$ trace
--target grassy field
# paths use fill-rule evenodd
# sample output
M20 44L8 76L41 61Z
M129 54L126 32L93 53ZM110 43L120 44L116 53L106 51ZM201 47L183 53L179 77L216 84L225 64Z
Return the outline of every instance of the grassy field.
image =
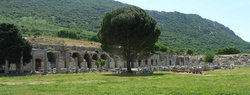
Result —
M141 76L118 75L107 73L94 73L72 74L60 74L56 75L36 76L12 77L0 77L0 94L5 95L73 95L77 94L82 95L107 95L111 94L118 95L171 95L230 95L250 95L250 67L241 67L240 69L211 71L205 72L208 75L198 75L186 74L167 72L155 72L155 75Z

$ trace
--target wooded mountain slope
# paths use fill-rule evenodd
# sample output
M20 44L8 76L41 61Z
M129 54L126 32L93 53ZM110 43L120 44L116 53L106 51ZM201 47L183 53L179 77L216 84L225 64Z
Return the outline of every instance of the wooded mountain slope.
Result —
M74 31L78 33L83 40L90 40L90 38L96 35L96 33L100 28L100 22L104 14L109 11L116 8L129 5L125 4L111 0L0 0L0 23L4 22L16 24L26 36L36 34L34 33L39 33L43 35L55 36L56 32L63 30ZM185 14L177 12L161 12L146 10L151 16L157 20L158 24L162 31L159 41L165 45L171 48L176 48L185 49L190 48L199 52L210 51L214 51L218 48L221 48L231 46L235 46L240 48L245 52L250 51L250 44L244 41L239 37L235 35L233 31L223 25L213 21L206 19L194 14Z

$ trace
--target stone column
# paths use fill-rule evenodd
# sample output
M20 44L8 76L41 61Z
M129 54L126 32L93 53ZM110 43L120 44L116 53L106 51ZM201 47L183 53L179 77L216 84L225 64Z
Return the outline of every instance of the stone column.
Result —
M67 51L65 56L66 60L66 65L67 71L66 71L68 74L69 70L69 53Z
M78 70L78 57L76 57L75 60L75 71L77 74Z
M7 58L5 60L5 74L8 74L9 72L9 64Z
M199 65L198 56L198 54L196 60L196 65Z
M47 74L48 67L47 64L48 66L47 61L48 63L47 51L45 51L44 54L44 74Z
M174 65L176 65L177 56L174 56Z
M35 66L36 62L35 64L35 58L34 51L32 51L32 68L31 66L32 72L30 72L34 74L35 72Z
M21 56L20 61L20 73L24 73L23 62L23 56Z
M186 65L186 56L184 54L184 58L183 65Z
M170 65L169 60L169 56L168 54L166 58L167 58L166 66L169 66Z
M56 72L57 74L60 70L59 65L59 61L60 57L58 53L57 55L56 62Z
M84 71L87 71L87 63L85 59L83 59L83 65Z

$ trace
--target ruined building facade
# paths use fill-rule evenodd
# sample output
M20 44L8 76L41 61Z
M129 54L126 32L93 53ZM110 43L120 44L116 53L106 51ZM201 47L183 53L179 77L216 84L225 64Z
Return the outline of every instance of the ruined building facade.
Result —
M110 57L107 53L103 52L100 48L86 47L67 46L47 45L35 44L33 45L32 54L32 61L26 65L23 66L21 71L31 73L46 73L44 74L51 73L79 73L93 71L97 69L97 67L94 62L100 59L106 60L106 64L101 68L107 71L117 68L126 68L127 64L124 60L117 56L113 57ZM144 67L153 66L174 66L178 65L180 66L185 65L189 65L193 66L197 65L206 64L203 60L204 60L204 56L193 56L179 55L163 53L164 54L155 54L150 57L146 59L140 60L135 60L132 65L131 63L132 68ZM227 57L217 56L216 55L215 60L212 64L217 65L228 63L229 64L234 64L234 62L239 65L250 65L250 55L246 55L242 56L231 56ZM15 70L14 66L10 64L9 68L5 70ZM245 61L245 63L240 61L239 58ZM4 67L6 68L9 66L8 65ZM234 61L229 61L232 60Z

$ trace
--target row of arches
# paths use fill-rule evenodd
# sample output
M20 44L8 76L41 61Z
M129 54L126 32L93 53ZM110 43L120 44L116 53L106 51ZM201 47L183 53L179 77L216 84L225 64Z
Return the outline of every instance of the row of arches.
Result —
M87 68L91 68L93 67L92 65L92 61L101 59L106 60L108 59L108 55L104 54L101 54L99 58L98 54L92 54L92 55L88 53L86 53L82 55L82 54L78 52L74 52L72 53L71 53L69 57L72 57L77 65L78 68L82 68L82 62L85 60L87 64ZM50 63L49 68L52 69L58 67L55 65L59 64L63 64L64 63L58 63L58 60L59 56L58 52L48 52L46 56L47 56L47 60L49 61L46 61ZM34 61L35 61L35 70L38 71L42 68L42 64L46 58L44 58L45 56L43 57L40 56L36 57ZM66 64L65 62L64 66L65 65L64 67L66 67ZM65 58L67 58L66 56Z
M94 54L91 56L90 54L86 53L82 56L79 54L81 53L75 52L72 54L72 57L76 60L78 61L76 62L79 69L80 67L81 69L81 64L83 61L84 59L87 63L87 68L92 68L92 60L96 61L100 59L107 60L108 58L109 57L105 54L101 54L100 58L99 59L98 54Z

